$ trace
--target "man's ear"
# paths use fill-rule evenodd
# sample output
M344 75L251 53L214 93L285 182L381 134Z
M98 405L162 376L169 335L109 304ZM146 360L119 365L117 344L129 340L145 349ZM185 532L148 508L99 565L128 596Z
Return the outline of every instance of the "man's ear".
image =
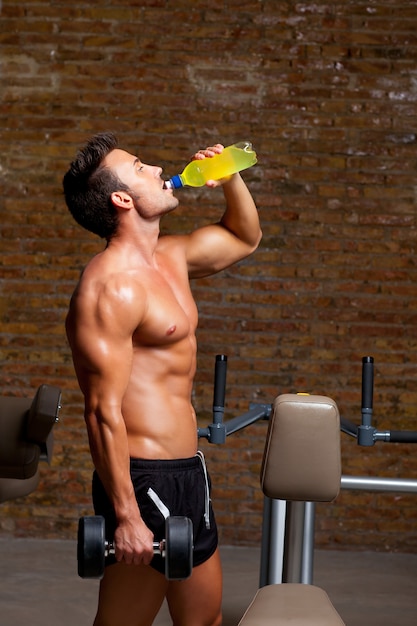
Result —
M123 191L117 191L111 193L111 199L113 203L117 208L121 209L128 210L134 207L133 201L131 196L127 192Z

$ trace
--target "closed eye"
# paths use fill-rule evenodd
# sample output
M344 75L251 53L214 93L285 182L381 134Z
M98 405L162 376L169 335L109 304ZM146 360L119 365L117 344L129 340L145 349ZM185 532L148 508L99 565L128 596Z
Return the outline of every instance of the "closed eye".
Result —
M136 171L142 171L144 169L144 165L140 163L140 162L139 158L135 158L133 165L136 169ZM137 164L140 164L139 167L136 167Z

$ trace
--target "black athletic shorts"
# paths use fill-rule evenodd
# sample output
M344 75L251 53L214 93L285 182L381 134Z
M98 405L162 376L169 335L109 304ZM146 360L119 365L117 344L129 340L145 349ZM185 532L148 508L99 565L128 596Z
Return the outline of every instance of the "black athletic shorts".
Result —
M170 515L190 517L193 525L193 567L202 564L212 556L218 544L217 528L209 496L211 483L205 468L204 457L197 455L193 458L170 460L153 460L131 459L130 468L132 481L141 515L145 523L154 534L154 541L160 541L165 538L165 517L148 493L149 488L168 509ZM106 541L112 541L117 524L113 507L96 472L93 473L93 502L95 514L104 516L106 523ZM164 559L159 555L154 555L150 565L160 573L165 573ZM109 556L106 560L107 566L115 562L115 556Z

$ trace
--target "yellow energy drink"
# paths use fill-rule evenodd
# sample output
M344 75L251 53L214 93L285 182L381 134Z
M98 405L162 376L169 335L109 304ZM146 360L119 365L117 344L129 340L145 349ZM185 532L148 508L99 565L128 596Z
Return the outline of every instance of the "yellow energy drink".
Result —
M173 177L168 181L165 182L165 186L171 188L179 188L185 186L197 187L204 186L208 180L218 180L225 178L250 167L257 162L257 156L250 142L245 141L234 144L225 148L221 154L217 154L211 158L200 159L191 161L185 168L182 173Z

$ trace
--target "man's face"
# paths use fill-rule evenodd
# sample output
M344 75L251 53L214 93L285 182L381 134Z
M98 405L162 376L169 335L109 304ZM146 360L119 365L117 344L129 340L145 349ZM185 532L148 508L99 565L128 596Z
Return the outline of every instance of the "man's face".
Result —
M127 193L131 196L136 210L139 215L144 218L152 218L161 216L175 209L178 205L178 199L174 197L172 190L164 188L164 182L161 178L162 168L142 163L139 158L123 150L115 149L104 160L103 165L110 168L129 189Z

